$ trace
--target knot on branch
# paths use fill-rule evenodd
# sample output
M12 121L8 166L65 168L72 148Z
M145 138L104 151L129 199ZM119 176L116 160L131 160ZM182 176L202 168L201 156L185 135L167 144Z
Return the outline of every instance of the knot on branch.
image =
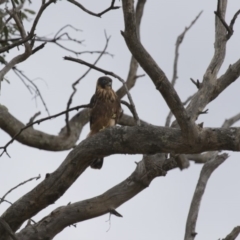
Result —
M226 22L223 16L222 16L220 4L220 0L218 0L218 2L217 11L214 11L214 13L219 19L225 28L227 32L226 36L226 40L229 40L233 34L234 32L233 27L237 18L240 13L240 9L235 13L229 25Z

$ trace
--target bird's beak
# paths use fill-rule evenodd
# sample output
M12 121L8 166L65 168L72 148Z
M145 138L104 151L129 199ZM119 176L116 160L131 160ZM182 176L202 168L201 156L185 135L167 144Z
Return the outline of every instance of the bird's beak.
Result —
M107 85L108 86L112 87L110 86L112 86L112 82L108 82Z

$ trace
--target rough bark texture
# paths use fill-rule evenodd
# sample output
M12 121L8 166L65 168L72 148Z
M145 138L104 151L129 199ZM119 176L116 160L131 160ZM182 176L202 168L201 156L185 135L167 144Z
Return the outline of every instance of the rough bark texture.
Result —
M0 218L0 240L16 239L21 240L29 240L52 239L67 226L108 213L120 216L115 209L149 186L152 180L157 177L166 175L168 171L178 167L178 160L188 164L188 160L192 160L198 163L204 163L189 211L186 227L185 240L193 240L196 234L196 225L202 197L211 174L228 156L224 153L218 156L218 151L228 150L240 152L240 128L228 128L240 118L239 114L224 122L222 128L204 128L195 124L196 119L209 103L215 99L232 83L240 76L240 59L231 65L222 76L217 77L225 57L227 38L226 28L223 24L227 7L227 0L219 0L215 22L215 33L214 54L205 72L197 93L193 95L187 107L184 107L177 93L161 68L154 60L140 42L140 33L139 28L146 0L139 0L134 10L134 0L123 0L123 10L125 29L122 34L132 55L126 85L129 90L136 84L138 63L148 75L158 91L163 97L176 119L171 128L155 126L141 120L141 126L137 126L134 118L124 114L120 121L121 127L112 127L101 132L75 146L83 128L89 120L89 110L85 109L76 114L68 123L71 131L67 132L67 126L63 127L58 135L52 135L36 130L32 127L25 130L15 139L26 146L52 151L60 151L74 148L53 173L47 174L45 179L32 190L20 198L9 207ZM26 221L48 206L52 204L64 194L91 163L93 159L114 154L143 154L143 158L137 165L135 170L128 178L99 196L58 208L38 222L33 224L29 224L18 233L14 234L22 225ZM21 122L9 112L5 106L0 105L0 129L13 137L26 125ZM42 6L35 20L30 34L33 34L37 23L44 9L53 1L42 1ZM23 26L19 22L19 29L22 39L18 41L25 43L25 49L30 43L22 41L29 38L24 31ZM238 226L224 239L229 240L236 238L240 231ZM124 86L117 91L119 98L124 97L127 92ZM81 4L69 0L84 11L90 13ZM112 1L111 6L100 14L113 10L115 1ZM177 73L175 69L174 75L176 80ZM0 79L5 74L2 70ZM100 15L90 12L94 16ZM8 72L12 65L8 65ZM170 153L170 158L165 157Z

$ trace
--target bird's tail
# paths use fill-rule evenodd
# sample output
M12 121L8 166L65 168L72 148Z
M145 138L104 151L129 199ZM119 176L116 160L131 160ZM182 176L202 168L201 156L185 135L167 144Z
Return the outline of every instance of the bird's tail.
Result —
M103 159L105 158L96 158L98 159L94 159L90 166L92 167L90 168L97 169L101 169L103 165Z

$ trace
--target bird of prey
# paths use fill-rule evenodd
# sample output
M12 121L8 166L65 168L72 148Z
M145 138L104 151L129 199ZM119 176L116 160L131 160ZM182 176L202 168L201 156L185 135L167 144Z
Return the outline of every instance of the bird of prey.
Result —
M89 137L108 127L115 126L122 115L123 111L121 107L120 100L112 88L112 79L108 77L104 76L99 78L96 85L96 89L95 93L92 97L90 103L90 132L87 137ZM103 158L94 159L90 166L95 169L101 169L103 162Z

